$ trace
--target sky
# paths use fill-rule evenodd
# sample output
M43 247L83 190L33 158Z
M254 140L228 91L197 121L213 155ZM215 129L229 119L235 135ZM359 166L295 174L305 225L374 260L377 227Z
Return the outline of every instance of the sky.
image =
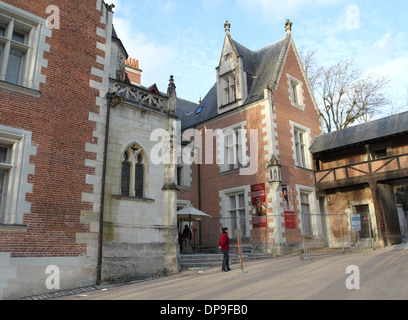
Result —
M393 100L398 112L408 111L408 2L402 0L390 1L368 0L249 0L113 0L105 2L114 3L114 26L130 57L139 60L139 66L142 70L142 84L147 87L155 83L161 91L166 93L170 75L174 76L178 97L194 102L204 97L216 81L216 67L218 66L225 35L224 25L227 19L231 25L231 35L234 40L254 51L261 49L286 36L284 26L287 18L293 22L292 35L298 50L317 50L315 55L317 63L325 67L344 59L353 58L355 67L365 74L373 74L387 77L390 81L387 92Z

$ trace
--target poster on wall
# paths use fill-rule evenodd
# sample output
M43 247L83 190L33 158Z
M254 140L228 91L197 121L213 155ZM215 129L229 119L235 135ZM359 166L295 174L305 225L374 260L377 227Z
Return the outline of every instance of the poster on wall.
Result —
M296 217L294 212L285 211L285 228L292 229L296 229Z
M360 214L352 214L351 217L351 223L352 231L361 231L361 219Z
M283 199L283 203L284 211L286 212L290 212L294 213L295 212L294 207L294 202L292 188L289 187L291 186L283 185L282 187Z
M282 187L283 201L284 212L285 222L285 228L292 229L296 229L296 217L294 207L293 193L291 188L287 185L283 185Z
M253 216L253 228L267 227L267 214L266 197L265 184L263 183L261 184L251 185L251 197Z

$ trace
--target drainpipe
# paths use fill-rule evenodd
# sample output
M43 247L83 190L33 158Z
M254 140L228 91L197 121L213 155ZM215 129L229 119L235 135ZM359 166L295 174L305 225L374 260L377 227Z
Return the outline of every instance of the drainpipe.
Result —
M97 270L97 274L96 285L99 286L102 281L102 274L103 252L103 234L104 214L105 192L106 173L107 163L107 156L109 140L110 117L111 109L123 102L123 97L118 96L114 93L109 92L106 96L107 100L107 112L105 128L104 152L103 157L102 177L101 186L101 198L100 203L99 224L98 247Z
M198 176L198 209L201 210L202 210L202 197L201 178L201 164L199 163L197 164ZM199 245L201 248L202 242L202 222L200 219L199 224L199 228L200 232L199 233L199 237L198 242L199 240ZM196 128L198 127L194 126L194 130L196 130ZM201 148L200 152L202 152L202 145Z
M198 196L199 210L202 210L202 206L201 199L202 199L201 194L201 164L198 164ZM199 240L199 245L201 248L202 242L202 222L200 219L199 224L200 233L199 231L199 237L198 242Z

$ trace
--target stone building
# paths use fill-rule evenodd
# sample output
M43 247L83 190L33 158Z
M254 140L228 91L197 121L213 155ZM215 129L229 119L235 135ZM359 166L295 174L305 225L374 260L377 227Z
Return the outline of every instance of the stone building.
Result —
M154 124L168 130L176 111L176 96L174 83L171 78L167 94L160 93L155 86L145 88L140 86L140 68L129 57L112 25L113 7L100 0L82 1L50 1L6 0L0 2L0 299L9 299L92 285L106 280L117 281L178 271L174 175L174 164L153 164L149 156L154 143L149 139Z

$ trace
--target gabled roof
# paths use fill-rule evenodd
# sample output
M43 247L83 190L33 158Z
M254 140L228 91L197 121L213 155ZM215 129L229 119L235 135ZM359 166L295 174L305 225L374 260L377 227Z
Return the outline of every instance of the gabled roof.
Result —
M286 37L258 51L252 51L231 38L231 43L238 54L243 60L243 66L244 70L247 74L248 96L244 104L245 105L264 98L264 89L268 87L272 88L276 77L281 66L283 56L286 51L291 36L287 35ZM182 117L182 128L188 128L211 119L218 115L217 98L217 85L215 84L197 107L195 111L187 115L185 113ZM228 33L227 37L231 37Z
M408 134L408 112L402 113L363 124L354 126L341 130L321 135L315 138L309 150L314 154L353 147L353 146L366 144L378 140L388 138L395 136Z

